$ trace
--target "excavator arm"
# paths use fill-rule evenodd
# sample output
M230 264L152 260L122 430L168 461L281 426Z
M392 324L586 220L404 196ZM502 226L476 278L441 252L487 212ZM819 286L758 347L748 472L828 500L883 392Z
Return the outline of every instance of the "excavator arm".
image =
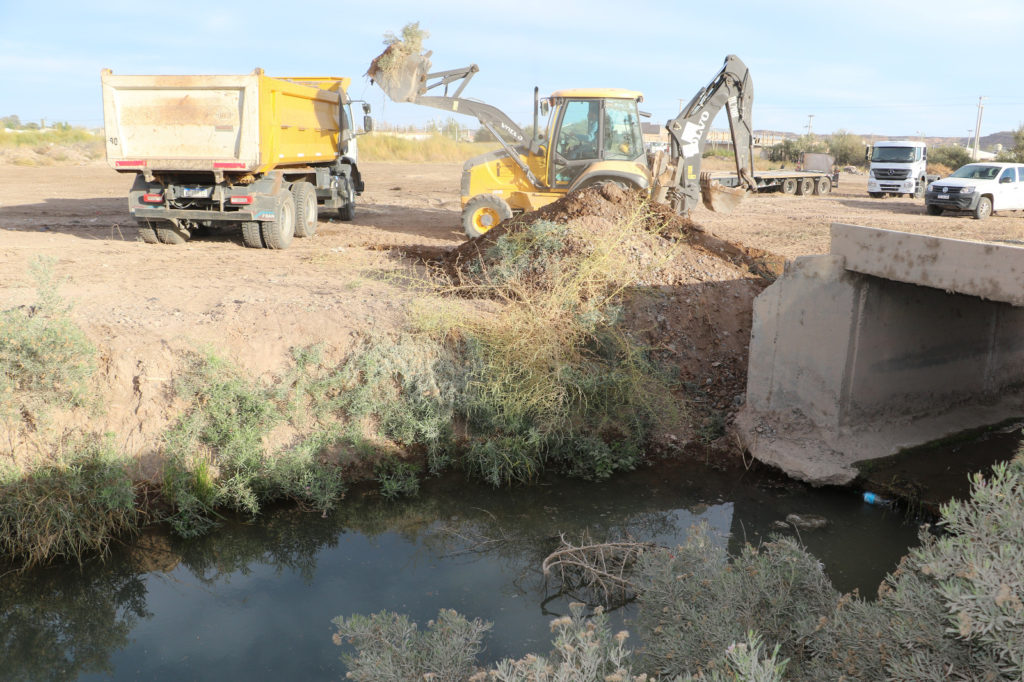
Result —
M399 102L405 101L456 113L474 116L497 140L507 154L520 168L532 184L539 188L543 186L513 146L527 144L526 133L503 112L495 107L479 101L461 98L460 95L479 67L474 64L464 68L428 73L430 67L429 54L407 58L396 71L388 72L379 67L380 59L389 53L387 49L383 54L372 62L367 74L393 100ZM426 93L441 87L445 88L443 95L427 95ZM454 93L448 94L449 86L458 83ZM528 146L533 147L535 141L530 139Z
M678 116L666 123L670 140L669 155L660 152L655 160L653 169L655 180L653 200L670 204L675 211L683 215L687 215L701 197L710 210L727 212L743 199L747 190L754 191L756 186L753 176L753 135L751 119L753 88L748 69L736 55L728 55L721 70L705 87L698 91ZM739 187L722 187L699 169L711 123L724 105L726 108L733 145Z

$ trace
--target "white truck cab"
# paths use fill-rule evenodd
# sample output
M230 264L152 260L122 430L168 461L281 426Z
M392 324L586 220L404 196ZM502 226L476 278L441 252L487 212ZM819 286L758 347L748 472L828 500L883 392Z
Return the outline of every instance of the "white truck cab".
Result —
M868 182L868 194L874 198L882 198L888 195L905 195L923 198L929 179L926 173L927 161L927 151L925 142L900 140L875 142L869 151L870 168Z
M1024 164L988 162L977 162L962 166L948 177L934 182L928 186L925 199L927 213L938 216L945 211L970 211L976 219L984 219L993 212L1004 210L1024 210Z

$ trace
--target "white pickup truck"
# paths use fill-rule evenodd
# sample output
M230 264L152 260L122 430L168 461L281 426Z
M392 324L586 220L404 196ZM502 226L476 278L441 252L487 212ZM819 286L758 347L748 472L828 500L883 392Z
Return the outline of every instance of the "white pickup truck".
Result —
M1024 210L1024 164L1009 163L981 162L964 165L949 176L931 183L927 189L925 199L927 214L939 215L946 211L970 211L976 219L984 219L995 211L1012 210Z

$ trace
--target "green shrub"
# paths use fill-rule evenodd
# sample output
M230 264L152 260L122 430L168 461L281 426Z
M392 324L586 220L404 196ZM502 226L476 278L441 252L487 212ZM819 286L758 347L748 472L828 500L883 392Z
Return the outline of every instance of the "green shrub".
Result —
M481 652L483 635L491 628L491 624L477 619L469 621L454 611L442 609L435 620L429 622L423 632L405 616L384 611L370 616L354 615L349 618L339 617L333 620L337 630L333 638L335 644L341 645L347 641L355 647L356 655L343 655L350 679L372 682L431 679L440 682L461 682L469 677L474 670L477 653Z
M164 436L165 464L163 474L163 494L170 508L166 518L177 533L186 537L201 535L213 525L219 508L224 508L256 515L267 501L279 499L291 499L323 511L331 508L344 493L345 485L341 468L318 460L319 454L342 439L341 430L336 426L317 428L293 446L276 453L268 453L264 442L271 429L285 418L281 392L261 387L246 379L234 368L215 356L194 356L186 370L174 383L179 396L188 401L188 408ZM300 390L309 390L304 382ZM299 400L286 396L288 402Z
M35 305L0 311L0 417L9 422L22 421L28 429L35 429L52 409L78 407L88 404L89 382L95 370L95 349L82 331L69 317L70 306L62 300L57 291L58 283L53 271L54 260L38 259L29 266L37 288L37 301Z
M28 567L60 558L80 560L89 553L105 553L114 538L137 532L140 518L133 482L126 472L124 456L117 451L109 437L83 436L71 442L55 462L38 465L26 471L10 467L0 470L0 554L14 558Z
M966 149L957 145L943 145L945 146L934 147L928 150L928 159L929 165L935 164L945 166L952 170L955 170L972 161L970 154Z
M419 466L411 462L407 462L393 457L389 457L378 462L375 467L375 477L379 483L382 496L389 499L394 499L401 496L413 497L419 493Z
M764 544L757 548L749 546L731 560L724 547L713 539L703 526L691 530L685 545L673 551L663 550L644 553L637 581L640 605L638 620L641 637L645 643L644 658L645 669L663 675L680 675L706 667L733 643L743 641L749 631L755 631L771 645L779 645L782 655L798 663L805 658L804 645L818 626L820 620L833 612L839 596L824 573L822 565L790 539L782 538Z

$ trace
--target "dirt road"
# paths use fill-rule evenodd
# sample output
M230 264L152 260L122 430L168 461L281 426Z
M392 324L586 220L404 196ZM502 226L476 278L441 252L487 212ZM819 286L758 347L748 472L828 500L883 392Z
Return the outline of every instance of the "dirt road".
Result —
M392 331L402 325L403 288L389 276L409 267L401 252L438 253L463 242L459 216L459 164L365 163L366 192L359 202L354 223L323 217L313 239L296 239L287 251L245 249L238 234L217 232L197 237L182 247L139 243L125 205L132 175L119 175L103 165L38 167L0 166L0 309L32 303L35 295L28 264L39 255L56 258L63 296L74 303L74 315L100 349L103 401L110 407L99 428L117 433L128 451L142 452L167 422L169 380L183 351L211 346L254 375L268 376L286 365L291 347L324 342L333 358L341 357L359 333ZM789 257L828 252L828 226L835 221L958 238L1023 243L1024 217L996 215L982 222L963 217L926 216L920 199L869 199L864 176L844 175L836 192L828 197L762 195L748 199L730 216L697 209L692 219L719 236Z

